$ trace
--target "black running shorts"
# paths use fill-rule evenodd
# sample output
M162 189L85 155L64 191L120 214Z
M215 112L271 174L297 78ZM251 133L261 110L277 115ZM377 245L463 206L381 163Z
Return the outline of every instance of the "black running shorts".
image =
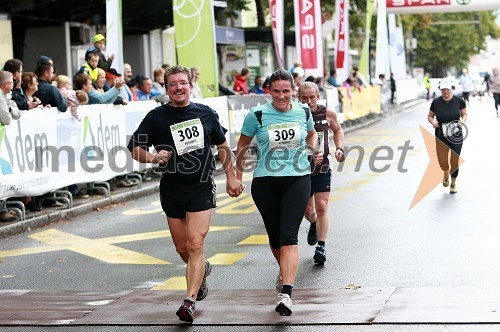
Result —
M329 171L324 173L319 173L311 176L311 188L310 197L312 197L314 193L326 192L330 192L331 190L331 179L332 177L331 170L327 170Z

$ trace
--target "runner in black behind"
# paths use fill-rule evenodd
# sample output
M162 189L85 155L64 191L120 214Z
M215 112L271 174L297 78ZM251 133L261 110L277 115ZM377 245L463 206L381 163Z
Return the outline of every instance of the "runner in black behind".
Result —
M209 229L211 214L216 202L216 190L213 178L214 161L210 146L217 145L220 158L225 168L227 182L226 190L231 197L238 197L243 189L242 183L236 179L231 160L231 151L224 135L225 131L219 122L218 117L214 110L205 105L189 102L192 85L190 69L180 66L175 66L168 69L165 75L166 89L171 101L155 109L148 113L130 140L128 147L135 159L141 162L160 164L163 174L160 185L160 195L162 208L166 214L169 228L176 250L186 264L187 296L176 313L180 320L192 322L194 318L195 302L204 299L208 292L206 278L210 273L212 266L204 257L204 239ZM157 154L148 152L149 146L154 146Z

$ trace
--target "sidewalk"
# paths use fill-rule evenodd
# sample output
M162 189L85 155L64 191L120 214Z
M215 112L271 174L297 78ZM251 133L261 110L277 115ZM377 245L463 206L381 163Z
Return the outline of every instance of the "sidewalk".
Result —
M151 181L143 182L140 190L137 186L130 188L125 188L119 187L111 193L110 197L99 196L95 196L85 199L73 199L73 208L44 208L39 212L26 212L26 220L14 222L0 222L0 239L25 232L45 226L51 223L63 220L114 204L145 196L159 191L160 178L154 176ZM351 126L343 128L345 133L348 133L368 126L407 109L426 100L418 99L409 102L391 107L385 112L372 118L363 119Z

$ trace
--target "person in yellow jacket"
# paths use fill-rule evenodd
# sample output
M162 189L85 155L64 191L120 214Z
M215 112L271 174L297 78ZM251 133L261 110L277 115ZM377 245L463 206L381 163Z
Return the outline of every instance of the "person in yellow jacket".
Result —
M88 53L86 56L86 61L74 75L73 78L74 79L79 75L83 73L89 75L92 80L93 84L98 78L98 70L99 68L97 67L99 60L99 56L95 53Z
M423 79L424 85L427 91L426 99L429 100L430 100L431 96L430 95L431 84L430 81L430 75L429 73L425 73L425 75Z

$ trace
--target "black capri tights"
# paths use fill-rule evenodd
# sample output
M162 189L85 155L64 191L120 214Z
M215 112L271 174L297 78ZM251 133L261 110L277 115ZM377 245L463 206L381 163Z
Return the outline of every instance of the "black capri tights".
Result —
M253 179L251 189L253 199L263 219L268 236L271 248L277 250L282 246L293 245L297 245L298 241L298 233L305 211L308 202L310 189L310 175L304 176L268 177L258 177Z

